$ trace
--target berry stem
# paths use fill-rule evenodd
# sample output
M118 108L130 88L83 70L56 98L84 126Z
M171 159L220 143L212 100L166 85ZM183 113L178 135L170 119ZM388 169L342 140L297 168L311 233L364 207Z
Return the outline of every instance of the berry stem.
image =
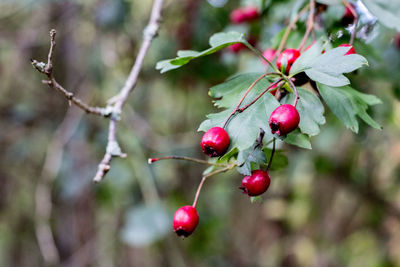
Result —
M166 157L153 158L149 158L148 160L148 164L152 164L154 162L161 160L167 160L171 159L176 160L182 160L194 162L203 164L212 165L220 167L224 167L228 165L223 164L215 163L199 159L189 157L181 156L164 156Z
M306 32L301 43L300 44L298 49L300 52L303 48L307 40L309 35L313 29L314 27L314 16L315 4L315 0L310 0L310 5L309 3L310 9L310 11L309 16L307 22L307 27Z
M261 52L254 47L249 43L246 41L243 43L253 52L264 60L268 63L271 68L272 66L273 71L279 73L281 72L270 62L272 61L270 61L263 56L262 52Z
M310 5L308 3L297 15L290 23L286 29L281 41L278 48L276 53L275 56L272 61L281 53L285 46L288 38L291 31L295 26L297 22L305 12L309 9Z
M279 80L273 83L266 89L262 92L251 102L242 108L240 108L239 107L238 112L241 113L245 110L252 105L267 92L272 90L275 85L282 81L284 79L279 79ZM278 91L282 86L283 84L278 88L277 87Z
M354 18L353 25L354 28L351 33L350 42L350 43L348 44L353 45L354 39L355 39L356 31L358 20L358 15L354 8L347 0L343 0L343 2L348 9L349 7L349 9L353 15Z
M275 150L276 139L274 136L273 141L273 146L271 154L267 167L267 171L269 170L272 164L273 156L274 158Z
M197 203L201 190L206 179L217 174L228 171L232 169L237 166L237 163L236 163L229 165L224 168L216 170L203 176L201 181L197 189L194 200L192 207L196 208Z
M225 128L226 126L229 121L235 113L239 111L240 106L244 100L245 98L253 87L262 79L267 76L272 75L281 75L280 73L276 73L272 72L273 73L267 73L262 75L255 80L246 91L245 93L239 101L236 107L235 108L228 117L224 123L224 124L222 128L226 129Z
M295 93L295 98L293 106L296 107L297 105L297 104L299 97L298 92L296 87L291 79L285 76L283 76L283 77L290 85L294 91Z

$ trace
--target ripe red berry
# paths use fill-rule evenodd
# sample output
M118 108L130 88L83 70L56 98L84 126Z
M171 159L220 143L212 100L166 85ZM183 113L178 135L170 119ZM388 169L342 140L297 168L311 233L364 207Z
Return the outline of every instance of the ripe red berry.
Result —
M204 153L210 156L211 157L215 157L223 155L227 149L229 145L229 136L228 134L223 128L219 127L214 127L210 129L203 135L201 142L201 147Z
M269 89L274 89L270 91L269 91L272 95L276 95L275 94L277 90L278 84L279 83L275 84Z
M357 54L356 53L356 52L353 46L349 44L342 44L338 46L341 47L351 47L347 53L345 55Z
M400 33L397 33L394 38L394 43L397 48L400 49Z
M242 9L246 19L246 21L249 21L256 20L259 16L260 15L258 10L257 7L251 6L246 6L248 7L243 7Z
M240 8L236 8L238 9L234 9L230 14L230 21L234 24L238 24L244 22L246 20L246 16L242 9Z
M260 14L257 8L252 6L248 6L246 7L238 8L233 10L230 15L230 21L234 24L240 24L240 23L254 20L258 18Z
M175 232L178 236L182 236L187 237L193 232L198 224L199 220L199 217L196 209L192 206L183 206L176 211L173 218L173 228Z
M245 48L247 47L244 44L240 43L236 43L232 45L231 44L228 48L230 52L231 50L231 52L236 54L238 53Z
M272 48L268 48L264 50L262 54L264 58L265 58L269 61L272 62L275 56L276 52L276 50ZM267 65L269 64L263 59L262 58L262 63L266 64Z
M296 108L289 104L284 104L275 109L272 113L269 119L269 124L272 133L281 136L283 136L291 132L296 129L300 121L300 117L298 112Z
M256 196L260 195L266 191L269 188L270 184L270 177L267 171L260 170L256 170L252 172L251 176L245 176L242 180L242 186L238 187L244 191L242 192L250 196Z
M283 63L285 58L287 63L286 67L285 74L289 74L290 69L293 64L297 59L301 55L299 50L294 49L286 49L278 56L277 61L277 66L280 71Z

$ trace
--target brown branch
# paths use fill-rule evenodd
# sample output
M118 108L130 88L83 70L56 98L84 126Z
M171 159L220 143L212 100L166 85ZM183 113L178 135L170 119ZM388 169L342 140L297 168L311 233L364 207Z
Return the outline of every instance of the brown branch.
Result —
M286 29L279 46L272 61L281 53L286 44L288 38L291 31L295 26L297 22L301 17L309 8L309 4L307 4L297 15L290 23Z
M124 87L119 91L121 92L107 101L109 106L112 105L113 114L110 119L108 141L106 152L102 160L98 166L98 170L93 180L95 182L100 182L109 170L111 161L114 156L126 157L126 154L122 153L117 141L116 140L116 124L123 106L126 102L129 95L133 90L135 88L140 71L145 57L153 39L157 35L160 24L163 0L154 0L152 11L148 24L145 28L143 34L143 40L135 62L125 83Z
M355 38L356 32L358 21L359 16L358 15L352 4L345 0L343 0L344 3L346 7L350 10L354 17L353 26L354 28L351 33L350 44L350 45L354 45L353 44Z
M86 112L86 113L98 115L106 117L110 116L111 110L107 108L93 107L87 104L79 98L75 97L74 93L70 92L58 83L54 77L53 72L53 60L54 50L56 45L55 38L56 34L56 30L52 29L50 32L50 47L48 55L48 60L46 64L42 62L35 60L31 60L31 64L40 72L44 74L48 77L48 80L43 81L43 83L48 85L51 88L58 91L63 94L66 99L71 103L71 102Z
M307 22L307 27L306 32L301 43L300 44L298 49L300 52L303 48L307 40L309 35L313 29L314 27L314 18L315 2L314 0L310 0L310 11L309 16Z
M228 166L226 164L222 164L211 162L204 160L183 156L164 156L166 157L153 158L149 158L148 160L148 164L151 164L157 161L162 160L181 160L194 162L202 164L217 166L222 167Z

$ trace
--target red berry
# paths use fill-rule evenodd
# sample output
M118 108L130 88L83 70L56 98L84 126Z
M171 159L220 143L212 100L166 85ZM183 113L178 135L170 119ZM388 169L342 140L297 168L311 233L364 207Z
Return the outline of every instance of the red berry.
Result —
M244 7L235 9L231 12L230 17L230 21L234 24L239 24L243 22L250 21L257 19L259 16L259 12L257 8L252 6L247 6L249 7Z
M238 53L245 48L247 47L244 44L240 43L236 43L234 44L229 46L228 48L231 52L236 54Z
M238 24L244 22L246 20L246 16L242 9L240 8L236 8L238 9L234 9L230 14L230 21L234 24Z
M270 184L270 177L267 171L260 170L256 170L252 172L251 176L245 176L242 180L242 186L239 188L242 189L244 193L250 196L256 196L260 195L266 191L269 188Z
M272 62L275 56L276 52L276 50L272 48L268 48L264 50L262 54L264 58L271 62ZM262 58L262 63L266 64L267 65L269 64L263 59Z
M398 33L395 35L394 42L396 46L396 47L400 49L400 33Z
M301 55L299 50L293 49L286 49L278 56L277 61L277 66L280 71L285 57L287 63L286 67L285 74L288 74L292 65L297 59Z
M223 155L227 149L229 145L229 136L228 134L223 128L219 127L214 127L210 129L203 135L201 142L201 147L204 153L210 156L211 157L215 157Z
M199 217L196 209L192 206L183 206L176 211L173 218L173 228L175 232L178 236L182 236L187 237L193 232L198 224L199 220Z
M275 94L277 90L278 84L279 83L275 84L269 89L274 89L270 91L269 91L272 95L276 95Z
M250 21L255 20L259 17L259 12L257 8L253 6L242 7L242 12L244 13L246 21Z
M354 15L350 8L346 6L344 16L343 14L343 18L349 21L353 21L354 19Z
M298 112L296 108L289 104L284 104L275 109L272 113L269 119L269 124L272 133L281 136L283 136L291 132L296 129L300 121L300 117Z
M356 53L356 52L353 46L349 44L342 44L338 46L341 47L351 47L347 53L345 55L357 54Z

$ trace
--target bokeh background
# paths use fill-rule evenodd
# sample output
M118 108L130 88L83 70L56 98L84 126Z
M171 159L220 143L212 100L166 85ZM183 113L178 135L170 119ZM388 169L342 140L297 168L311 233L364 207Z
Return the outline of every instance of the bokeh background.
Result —
M30 59L46 60L49 44L48 31L54 27L57 31L54 73L60 83L92 104L101 106L121 88L134 61L152 5L151 0L0 0L0 266L311 266L400 266L400 50L395 41L396 32L375 23L355 43L355 49L369 60L370 66L350 76L354 87L363 92L377 95L384 103L373 107L370 113L384 128L381 132L362 124L358 136L348 130L326 109L327 122L320 135L312 139L313 151L290 146L282 147L290 162L285 169L271 173L272 183L262 202L253 203L237 189L242 177L234 171L214 177L205 184L198 205L200 224L192 236L182 241L172 232L171 219L176 208L191 203L205 166L180 161L165 161L147 165L147 158L165 155L182 155L204 158L199 146L201 135L196 129L207 114L216 111L207 93L209 88L236 73L265 68L248 50L234 55L228 50L197 60L182 68L162 75L155 68L155 62L173 57L178 49L204 50L212 33L234 28L256 37L259 50L274 46L280 41L274 36L284 28L297 1L267 1L268 7L263 18L252 25L233 26L229 24L229 12L244 2L223 0L169 0L165 2L161 30L147 54L140 78L118 125L118 138L127 158L114 160L105 180L96 186L91 180L104 153L107 135L107 120L83 113L74 107L70 107L62 96L41 83L43 76L30 66ZM344 6L327 12L326 22L330 31L334 32ZM298 44L305 28L300 22L298 30L290 36L288 46ZM344 30L342 40L346 40L348 33Z

